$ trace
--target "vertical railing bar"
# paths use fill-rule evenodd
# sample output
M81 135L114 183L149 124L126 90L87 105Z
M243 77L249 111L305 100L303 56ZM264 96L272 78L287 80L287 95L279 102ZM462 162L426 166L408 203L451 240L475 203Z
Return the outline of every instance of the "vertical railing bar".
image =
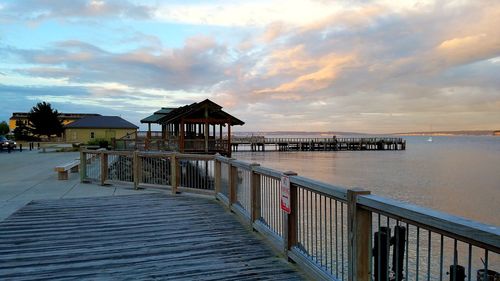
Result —
M330 243L328 243L326 253L326 264L327 268L329 267L330 274L332 274L333 263L332 262L333 251L332 250L333 239L332 222L332 198L328 196L328 232L327 237L331 238L330 239ZM330 254L330 256L328 256L328 251Z
M485 256L484 263L484 267L483 280L488 280L488 261L489 263L488 258L488 251L486 248L485 251L484 258Z
M440 281L444 280L443 279L443 265L444 253L443 255L444 247L444 237L442 233L440 236L440 274Z
M387 256L385 257L387 261L386 274L386 281L389 281L389 267L390 249L390 217L386 216L387 235L386 236L386 250Z
M420 251L419 239L420 233L420 228L421 227L417 226L416 245L416 281L420 280L419 279L419 263L420 255L419 251Z
M317 225L318 227L318 220L317 222L318 217L317 212L318 211L317 204L317 194L315 191L314 196L314 234L315 238L314 247L314 251L315 261L318 262L318 230Z
M282 215L280 205L280 192L279 187L276 181L272 181L274 182L275 198L275 211L276 225L276 229L281 236L283 234L282 229L283 229L282 224Z
M320 263L321 267L323 264L323 251L322 247L323 243L322 241L323 237L322 228L322 218L323 220L322 213L322 208L323 210L322 201L322 195L319 195L319 225L319 249Z
M281 234L280 232L278 215L277 212L278 211L276 205L276 196L277 198L275 182L273 179L271 182L273 194L272 199L273 199L272 203L273 203L272 207L273 213L273 227L275 232L279 234Z
M266 177L266 188L268 196L267 203L266 217L266 221L267 225L271 228L272 231L272 221L271 223L272 217L271 209L272 195L272 191L269 185L269 178Z
M296 213L297 221L297 246L300 247L301 247L302 244L301 239L302 233L302 229L301 225L302 223L301 221L302 217L301 206L302 208L301 197L301 189L298 185L297 187L297 215Z
M457 241L458 240L454 239L454 244L453 261L453 281L456 281L456 275L457 271L456 270L458 262L457 249ZM452 274L452 272L449 273Z
M261 216L266 224L268 223L267 216L267 203L268 195L266 185L267 177L263 175L261 175Z
M275 182L276 198L276 215L278 223L278 227L277 229L281 231L281 235L284 236L283 227L284 224L283 217L280 206L280 182L274 181Z
M471 269L472 251L472 244L468 244L469 248L468 246L468 281L471 281L472 270Z
M333 227L332 208L332 202L333 200L330 196L329 201L329 226L330 231L329 233L330 241L329 245L330 251L330 259L329 257L330 265L330 274L334 275L333 274Z
M406 223L406 243L405 260L405 280L408 280L409 272L409 231L410 233L409 223Z
M272 204L274 199L272 193L273 195L273 189L272 191L271 183L269 178L267 178L267 188L269 193L268 208L268 224L271 229L272 230L274 231L272 223L272 219L273 215L272 210Z
M302 249L304 253L307 253L307 224L307 199L306 201L307 190L304 188L302 188L301 197L302 195Z
M269 210L271 211L271 229L275 232L279 234L278 230L276 227L276 211L274 207L275 196L274 191L274 181L271 181L271 179L269 179L270 181L269 186L270 184L271 196L271 205Z
M335 238L335 246L336 250L335 252L336 258L335 263L336 261L336 278L338 278L338 272L339 274L338 265L338 260L339 262L338 255L338 202L339 201L335 200Z
M431 233L431 232L432 231L428 230L428 252L427 269L427 281L430 281L431 271L431 238L432 240Z
M345 280L344 275L345 270L344 253L344 203L341 202L341 228L342 226L341 233L341 245L342 249L341 251L342 269L342 280Z
M377 241L378 245L377 250L377 272L378 272L377 276L377 280L381 280L381 249L381 215L379 212L377 217L378 217L377 221L378 227L377 232L378 230Z
M269 213L269 202L271 195L270 196L271 193L269 189L267 176L264 176L263 186L265 190L265 194L262 194L262 195L265 200L265 214L264 219L266 224L270 229L271 227L271 221Z
M307 248L307 252L308 252L310 257L312 258L313 257L312 244L313 229L312 228L312 191L309 190L307 195L309 203L308 205L309 209L307 213L309 217L308 220L307 224L308 224L307 228L309 229L310 233L308 233L309 246Z
M395 234L394 232L395 239L395 243L394 245L395 249L394 253L395 251L396 256L394 257L396 262L395 263L395 281L399 281L399 237L400 239L399 234L400 233L396 234L396 227L395 230ZM396 220L396 226L399 227L399 220Z

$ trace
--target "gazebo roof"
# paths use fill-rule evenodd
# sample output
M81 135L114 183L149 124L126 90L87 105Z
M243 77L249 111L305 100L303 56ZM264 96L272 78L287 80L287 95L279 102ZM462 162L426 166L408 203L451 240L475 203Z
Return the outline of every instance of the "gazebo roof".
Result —
M159 120L176 108L161 108L161 109L155 112L154 113L154 114L149 116L145 118L140 121L142 123L158 123Z
M221 122L221 124L228 123L229 120L230 125L243 125L244 122L222 110L221 106L213 102L208 99L204 100L204 101L184 106L174 109L159 119L157 123L164 124L175 123L179 123L183 118L186 119L192 118L193 119L200 119L209 118L213 120L217 120ZM209 110L208 111L208 118L205 114L205 109Z

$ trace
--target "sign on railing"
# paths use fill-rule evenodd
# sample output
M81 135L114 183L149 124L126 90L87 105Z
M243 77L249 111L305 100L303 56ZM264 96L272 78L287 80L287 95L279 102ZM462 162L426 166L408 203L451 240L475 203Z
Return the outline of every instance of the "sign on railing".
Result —
M284 175L281 178L281 209L285 212L289 214L291 213L290 200L290 180L288 176Z

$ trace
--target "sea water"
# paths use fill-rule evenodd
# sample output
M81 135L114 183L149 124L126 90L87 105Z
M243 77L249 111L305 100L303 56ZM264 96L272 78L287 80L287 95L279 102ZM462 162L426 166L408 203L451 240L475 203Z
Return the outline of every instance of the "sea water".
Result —
M285 152L270 151L262 152L235 152L232 157L248 162L257 162L263 166L283 171L295 171L300 175L331 184L348 188L359 187L369 190L374 194L391 198L426 207L493 225L500 225L500 137L488 136L433 136L432 142L428 142L428 137L420 136L402 137L407 140L406 151L391 151ZM325 137L323 136L308 136L312 137Z

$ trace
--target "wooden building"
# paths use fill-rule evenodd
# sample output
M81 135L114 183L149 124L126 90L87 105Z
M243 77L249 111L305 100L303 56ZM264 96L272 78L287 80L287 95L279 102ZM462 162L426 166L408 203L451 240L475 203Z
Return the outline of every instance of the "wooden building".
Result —
M118 116L87 116L64 126L65 130L64 134L67 142L82 143L86 143L97 140L103 140L110 141L116 138L122 138L129 135L136 135L138 127L135 125L125 120Z
M178 151L184 153L205 153L209 154L218 153L225 155L230 156L231 152L231 126L244 124L244 122L222 110L221 106L207 99L206 100L177 108L163 108L152 115L141 120L141 123L148 124L148 131L146 139L146 150L151 142L151 124L161 124L162 132L161 136L164 149Z

